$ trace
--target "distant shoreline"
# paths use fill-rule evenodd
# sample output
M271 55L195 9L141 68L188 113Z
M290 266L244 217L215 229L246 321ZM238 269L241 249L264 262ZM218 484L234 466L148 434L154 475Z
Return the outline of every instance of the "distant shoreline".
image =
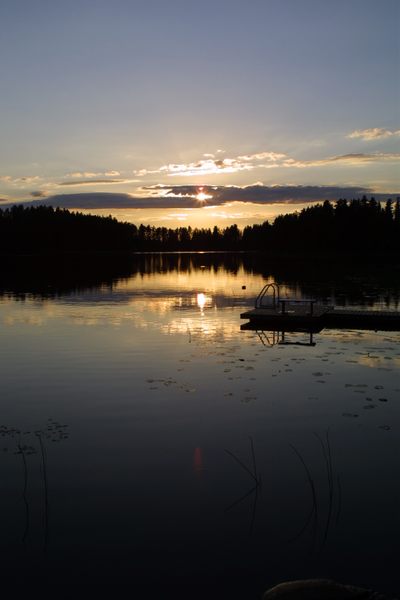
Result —
M268 220L260 225L247 226L242 230L235 224L220 229L216 226L209 228L180 227L175 229L119 222L115 218L90 215L42 206L31 208L16 206L6 210L0 210L0 255L39 256L111 256L130 255L134 253L208 253L259 252L268 257L279 259L322 259L331 260L378 259L396 261L400 256L400 199L394 203L390 200L383 206L373 198L363 198L349 201L342 199L333 204L328 201L305 209L300 212L278 216L271 225Z

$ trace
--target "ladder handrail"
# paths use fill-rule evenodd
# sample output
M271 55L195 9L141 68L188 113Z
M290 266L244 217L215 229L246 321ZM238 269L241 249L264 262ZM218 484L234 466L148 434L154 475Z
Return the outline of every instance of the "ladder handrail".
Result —
M279 285L275 283L266 283L258 295L255 302L255 307L260 308L263 306L262 301L270 287L272 288L273 294L273 300L272 304L275 309L277 305L277 301L279 303L280 298L280 294Z

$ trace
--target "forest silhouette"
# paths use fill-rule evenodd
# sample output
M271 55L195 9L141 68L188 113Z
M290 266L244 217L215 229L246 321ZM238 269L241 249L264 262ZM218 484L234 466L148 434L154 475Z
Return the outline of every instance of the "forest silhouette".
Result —
M247 226L242 230L235 224L222 228L203 228L181 227L173 229L120 222L112 217L102 217L45 206L25 207L18 205L0 211L0 253L7 254L105 253L189 251L260 251L277 256L324 256L388 256L397 257L400 249L400 200L393 201L389 198L385 204L364 196L360 199L347 200L341 199L334 203L328 201L308 207L298 212L278 216L273 223L267 222Z

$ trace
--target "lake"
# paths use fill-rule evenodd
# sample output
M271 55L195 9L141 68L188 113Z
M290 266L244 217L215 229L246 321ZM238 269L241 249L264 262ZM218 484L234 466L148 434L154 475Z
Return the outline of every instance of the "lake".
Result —
M130 587L132 598L260 598L264 590L280 581L314 577L327 577L394 595L399 589L397 573L400 544L400 332L325 329L311 338L307 332L288 333L241 331L240 313L254 304L255 297L267 281L280 283L283 296L306 297L369 309L399 310L399 270L292 263L276 264L254 255L201 254L139 255L123 261L67 262L32 264L6 270L0 289L1 357L0 477L1 555L3 570L19 586L91 589Z

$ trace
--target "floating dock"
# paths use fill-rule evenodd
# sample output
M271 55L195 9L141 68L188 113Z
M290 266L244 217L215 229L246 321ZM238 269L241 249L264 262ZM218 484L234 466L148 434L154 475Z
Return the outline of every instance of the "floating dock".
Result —
M315 300L300 300L280 297L279 288L276 284L267 284L257 297L255 308L240 314L241 319L248 319L249 323L242 325L242 329L274 330L278 331L294 331L304 329L317 332L325 328L378 330L385 331L400 331L400 311L359 310L340 308L320 303ZM272 297L267 294L272 290Z
M400 331L400 312L388 311L370 311L352 310L331 308L325 311L317 311L312 315L303 313L296 310L283 314L277 311L256 308L239 315L243 319L248 319L249 323L242 325L242 329L259 329L284 330L290 331L305 329L317 332L325 328L333 328L360 329L388 331Z

